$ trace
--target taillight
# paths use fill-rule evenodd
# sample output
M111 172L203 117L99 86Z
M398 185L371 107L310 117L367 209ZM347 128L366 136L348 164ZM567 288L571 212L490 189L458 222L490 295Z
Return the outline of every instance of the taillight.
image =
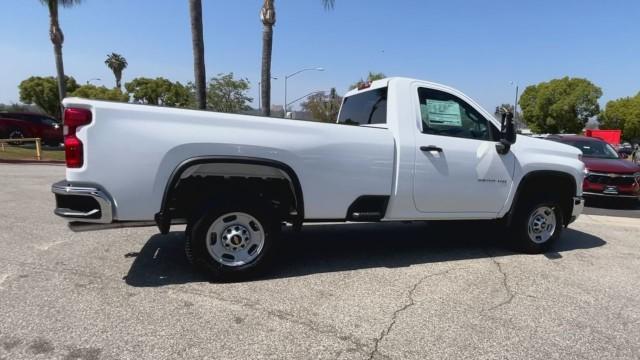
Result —
M63 122L64 126L63 132L64 134L64 139L66 163L67 167L72 168L78 168L83 166L83 145L76 135L77 127L90 124L92 120L92 115L91 110L75 108L67 108L64 112Z

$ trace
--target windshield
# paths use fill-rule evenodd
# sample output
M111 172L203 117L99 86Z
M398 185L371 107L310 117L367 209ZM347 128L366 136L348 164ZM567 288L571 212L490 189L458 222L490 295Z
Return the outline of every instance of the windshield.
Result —
M593 140L564 140L563 142L567 144L575 147L579 149L583 152L583 156L592 158L613 159L618 159L619 157L618 153L614 150L612 146L607 143L601 141Z

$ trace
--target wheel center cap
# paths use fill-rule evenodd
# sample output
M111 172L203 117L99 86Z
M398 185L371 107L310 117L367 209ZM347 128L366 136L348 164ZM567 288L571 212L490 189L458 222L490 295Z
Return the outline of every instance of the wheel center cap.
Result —
M545 219L541 217L537 217L534 221L533 224L533 228L535 232L541 232L546 226L546 221Z
M246 247L250 241L250 235L248 229L242 225L238 224L233 224L225 229L222 234L222 241L223 245L226 249L235 251L246 248Z

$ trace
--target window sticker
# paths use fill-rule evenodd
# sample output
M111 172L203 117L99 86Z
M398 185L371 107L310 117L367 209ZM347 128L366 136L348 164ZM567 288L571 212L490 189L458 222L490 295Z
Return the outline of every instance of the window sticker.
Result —
M426 116L427 124L432 125L449 126L462 127L462 123L460 107L458 103L453 101L444 101L427 99L425 105L421 105L421 110L424 118Z

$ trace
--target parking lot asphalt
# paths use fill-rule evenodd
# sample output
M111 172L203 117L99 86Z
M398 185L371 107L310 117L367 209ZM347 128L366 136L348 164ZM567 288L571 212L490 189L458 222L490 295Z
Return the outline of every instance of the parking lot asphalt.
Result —
M551 252L543 255L522 255L513 252L494 236L490 227L472 223L436 225L422 224L351 224L306 226L301 234L285 232L278 261L272 272L258 281L226 284L208 283L188 266L183 251L184 237L177 226L169 235L159 235L156 228L120 229L73 234L52 212L54 204L49 185L65 176L62 166L0 164L0 359L437 359L639 359L640 351L640 222L637 218L585 215L569 227Z
M633 218L640 219L640 201L619 201L619 199L611 199L587 198L586 205L584 212L585 214L594 215L598 215Z

